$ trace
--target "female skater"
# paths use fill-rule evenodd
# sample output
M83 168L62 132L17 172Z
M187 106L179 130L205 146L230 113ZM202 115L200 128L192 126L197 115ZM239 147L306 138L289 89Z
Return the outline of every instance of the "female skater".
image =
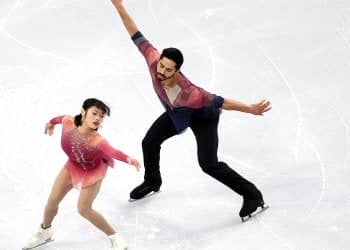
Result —
M51 241L53 231L51 226L52 222L58 211L59 204L67 193L74 187L80 189L80 193L78 201L78 210L79 214L89 221L108 236L111 242L111 249L116 250L123 250L127 248L125 241L112 227L101 214L92 208L93 202L97 196L108 167L114 165L113 159L125 162L135 167L139 172L140 166L139 161L110 146L108 142L97 131L103 121L105 115L109 115L110 111L109 107L101 101L93 98L84 101L80 114L74 117L68 116L59 116L52 119L45 125L45 134L52 135L56 124L62 124L62 131L61 144L63 151L68 155L68 160L56 178L54 183L45 208L43 218L40 229L28 242L23 249L31 249Z

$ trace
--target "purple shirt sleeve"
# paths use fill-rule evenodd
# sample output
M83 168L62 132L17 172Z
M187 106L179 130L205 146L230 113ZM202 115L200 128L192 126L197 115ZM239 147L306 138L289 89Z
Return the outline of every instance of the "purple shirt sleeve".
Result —
M141 53L145 58L148 65L149 66L158 61L160 57L160 54L157 49L153 47L153 46L143 35L140 31L137 31L131 38L135 44L138 48Z
M224 102L224 98L221 96L216 96L215 99L215 105L217 108L221 108Z

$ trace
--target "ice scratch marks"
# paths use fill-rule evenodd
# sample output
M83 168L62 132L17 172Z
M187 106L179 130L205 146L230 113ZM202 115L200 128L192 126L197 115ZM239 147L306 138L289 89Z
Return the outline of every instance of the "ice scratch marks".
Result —
M215 88L216 72L216 70L215 59L213 49L208 40L203 37L199 32L197 32L193 26L191 26L180 18L175 18L176 22L180 24L189 30L200 43L202 45L205 47L206 47L209 57L211 65L211 73L208 90L212 92Z
M339 120L344 128L346 144L346 148L344 157L343 162L343 167L345 168L349 167L346 165L350 155L350 126L346 121L344 117L338 110L334 105L330 105L330 107L335 114L337 115Z
M300 143L302 130L302 121L301 106L296 96L295 92L291 86L285 75L282 72L278 66L272 59L271 57L267 55L260 44L258 42L258 48L259 46L261 52L263 55L272 66L274 69L278 74L287 88L295 104L298 119L297 120L296 136L295 151L294 150L296 162L298 162L299 157L298 152L298 147Z
M349 124L347 124L343 117L340 117L342 122L345 129L346 137L346 151L343 162L344 168L345 168L349 167L347 165L348 160L350 156L350 128Z
M347 35L350 35L350 20L348 19L349 13L338 13L341 19L341 23L339 28L336 31L338 35L343 41L348 50L349 48L350 50L350 40ZM344 117L334 105L331 105L331 108L338 117L344 128L346 137L346 150L344 158L343 163L344 168L347 168L346 163L350 156L350 126L346 121ZM342 11L346 12L344 11L350 12L350 9L347 9Z
M221 157L225 160L226 160L233 163L244 167L245 168L255 172L260 176L267 177L271 176L271 172L266 168L260 166L258 167L253 166L253 165L246 162L240 160L230 155L218 155Z
M325 193L326 183L326 173L324 161L322 160L321 155L319 151L315 145L309 140L306 140L305 138L305 142L309 147L316 157L319 164L320 169L321 173L321 190L318 199L314 205L309 211L307 216L305 216L305 220L306 220L311 217L313 213L317 210L323 198Z
M6 15L2 18L0 20L0 30L2 30L5 25L13 14L22 4L22 0L17 0L10 8L10 9Z
M172 19L177 23L185 28L190 32L192 33L195 38L199 41L198 45L201 45L206 48L211 65L211 73L208 90L213 91L215 87L216 73L215 57L214 54L213 49L209 41L202 35L197 31L195 29L193 25L191 25L182 18L181 18L175 13L174 12L169 5L169 1L166 1L166 6L163 8L167 8L166 12L172 15ZM148 5L150 9L152 17L155 21L155 22L159 23L159 20L155 13L155 11L152 5L150 0L149 0Z
M24 48L32 51L35 53L51 57L57 60L63 61L68 64L73 64L72 60L66 58L55 54L55 53L50 52L39 49L31 46L32 45L26 44L26 43L19 40L14 36L7 31L8 30L3 29L2 32L9 38L14 41L19 45Z
M350 27L349 29L350 24L350 20L347 20L347 16L350 14L339 13L340 17L342 18L341 22L342 22L340 26L337 30L338 35L340 36L345 43L348 48L350 49L350 41L348 37L347 36L347 32L350 33Z
M151 15L154 20L158 25L159 21L155 13L155 12L154 8L152 4L152 0L148 0L148 7L151 13Z
M299 102L295 92L291 86L289 82L276 63L272 59L271 57L267 55L260 44L258 44L261 51L264 56L281 78L283 82L289 91L294 101L297 113L298 119L296 131L295 155L296 162L299 162L299 147L301 143L302 137L302 115L300 102ZM324 163L321 158L321 155L316 146L305 138L303 139L309 146L312 151L315 155L318 161L321 174L321 190L318 199L316 203L310 211L308 217L312 215L316 211L320 204L324 196L326 184L326 173Z
M258 217L254 218L261 223L260 224L265 232L267 232L280 243L281 247L285 247L283 248L290 250L294 250L297 248L292 247L290 243L285 239L284 239L277 234L274 230L272 230L270 226L263 222L263 218L260 219L258 215Z
M348 38L347 38L345 33L342 31L339 30L337 31L339 35L343 40L348 47L350 48L350 42Z
M298 163L300 158L299 153L301 144L306 140L303 138L302 129L303 121L301 104L297 96L296 92L287 78L279 66L267 52L261 43L256 37L255 31L248 28L245 25L241 24L235 20L236 24L239 27L249 33L249 36L252 37L256 47L259 49L262 55L265 59L268 65L270 65L276 73L278 77L282 80L282 84L286 87L293 101L297 116L297 123L295 129L296 133L295 134L294 152L295 162ZM321 174L321 190L317 200L313 205L312 209L309 211L308 216L310 216L318 209L321 202L323 200L326 186L326 176L324 163L318 150L315 145L308 141L308 145L317 159L319 167ZM294 248L288 244L287 240L283 239L279 234L264 223L263 228L271 234L275 238L280 242L282 246L287 247L289 250Z

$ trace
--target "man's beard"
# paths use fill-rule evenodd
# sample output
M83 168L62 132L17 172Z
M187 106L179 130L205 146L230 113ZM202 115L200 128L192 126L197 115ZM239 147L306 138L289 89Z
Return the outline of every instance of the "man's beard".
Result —
M176 71L175 73L168 77L167 77L164 75L160 73L157 73L157 76L158 80L163 81L167 80L171 78L175 75Z

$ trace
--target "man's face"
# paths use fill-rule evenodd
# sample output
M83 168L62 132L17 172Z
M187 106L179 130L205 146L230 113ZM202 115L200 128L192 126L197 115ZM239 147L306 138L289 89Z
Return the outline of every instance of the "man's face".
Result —
M157 78L161 81L163 81L172 78L175 74L177 70L175 66L176 66L176 63L172 60L165 57L164 57L160 59L157 64Z

